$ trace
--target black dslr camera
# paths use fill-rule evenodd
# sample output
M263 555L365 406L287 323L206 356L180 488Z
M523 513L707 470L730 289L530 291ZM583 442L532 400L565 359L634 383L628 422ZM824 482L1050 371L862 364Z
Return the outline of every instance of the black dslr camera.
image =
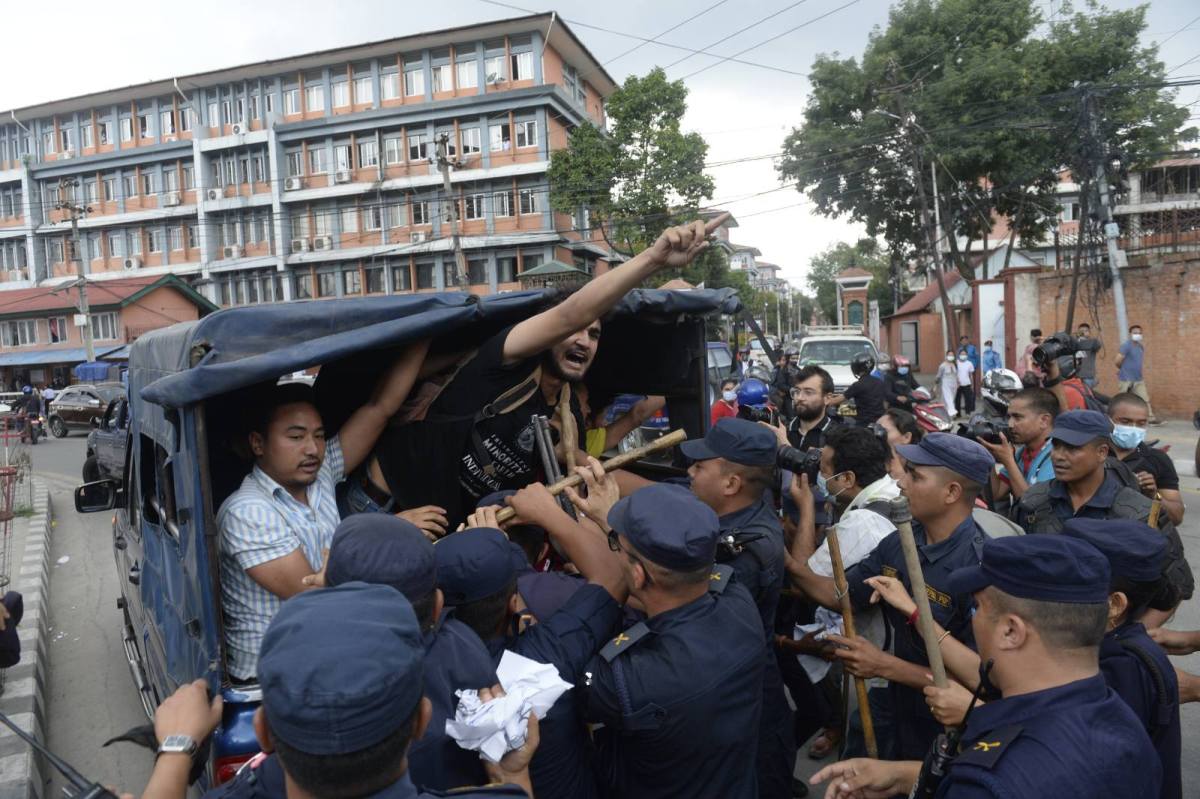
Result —
M1080 343L1078 339L1065 332L1058 332L1044 339L1042 343L1032 351L1031 355L1034 362L1039 368L1044 369L1052 362L1067 356L1073 359L1075 352L1080 349Z
M976 441L984 441L997 445L1001 444L1001 434L1011 442L1011 434L1009 425L1006 420L989 419L981 415L974 415L966 423L959 426L958 435Z
M806 474L810 485L815 485L820 466L821 449L816 447L802 451L793 447L784 445L779 447L777 454L777 467L785 469L797 475Z
M779 424L779 417L777 411L766 408L757 408L750 406L739 406L737 414L738 418L744 419L754 422L765 422L773 426Z

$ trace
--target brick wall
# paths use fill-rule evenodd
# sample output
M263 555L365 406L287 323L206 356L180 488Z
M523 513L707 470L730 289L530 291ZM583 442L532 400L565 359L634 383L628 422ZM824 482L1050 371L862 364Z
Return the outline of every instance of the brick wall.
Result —
M1160 256L1153 265L1133 266L1122 270L1129 323L1142 325L1146 355L1145 377L1155 412L1157 416L1188 418L1200 407L1200 338L1196 335L1200 321L1200 256L1193 254ZM1098 391L1111 394L1117 389L1116 368L1113 364L1120 342L1110 291L1102 295L1094 317L1087 303L1089 287L1081 283L1073 324L1088 321L1105 345L1097 358ZM1046 335L1063 329L1070 289L1070 273L1047 273L1038 277L1040 321Z

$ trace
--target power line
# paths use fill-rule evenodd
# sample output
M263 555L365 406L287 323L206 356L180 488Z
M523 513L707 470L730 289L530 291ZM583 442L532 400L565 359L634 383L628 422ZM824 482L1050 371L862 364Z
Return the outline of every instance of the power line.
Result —
M808 1L806 0L798 0L789 5L727 35L705 46L702 50L707 51L713 47L718 45L774 18ZM670 69L687 60L697 53L692 53L677 60L667 65L663 69ZM706 55L716 55L711 53L705 52Z
M719 1L702 10L656 35L649 40L641 42L604 62L603 65L607 66L623 57L632 53L650 43L657 43L660 38L713 10L729 1L727 0L717 0Z

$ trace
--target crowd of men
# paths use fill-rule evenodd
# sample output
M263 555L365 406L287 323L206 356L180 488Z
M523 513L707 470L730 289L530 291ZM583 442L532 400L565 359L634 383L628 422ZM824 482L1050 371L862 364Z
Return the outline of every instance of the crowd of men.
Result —
M1140 477L1152 461L1125 428L1144 429L1143 408L1134 394L1115 398L1110 419L1094 410L1063 411L1045 388L1025 388L1010 406L1012 440L990 445L948 433L923 434L893 388L873 419L843 422L830 374L815 366L787 372L787 411L772 425L722 411L706 434L679 446L687 477L655 483L625 470L608 472L583 449L598 416L572 391L575 435L559 430L560 459L573 439L580 487L564 491L573 515L551 494L533 447L532 415L552 416L566 386L581 386L603 337L602 318L619 299L657 270L684 265L703 249L717 220L670 229L650 248L552 307L493 336L431 391L427 378L448 368L430 361L427 342L412 345L382 377L369 400L329 438L307 388L280 385L248 423L253 469L218 511L228 678L263 691L254 726L263 752L212 796L334 799L427 796L789 798L810 790L793 776L798 747L813 736L844 759L820 772L831 796L933 796L1181 796L1179 694L1175 673L1151 635L1193 591L1192 577L1160 479ZM572 686L496 763L460 746L446 730L464 690L486 702L504 694L495 672L506 651L550 665ZM182 688L159 707L154 726L163 749L144 797L184 796L194 750L220 722L221 707L200 682ZM941 652L952 681L937 686L929 675L931 646ZM842 688L842 675L865 681L866 708ZM1026 535L993 535L999 517L1009 517ZM911 512L913 552L906 549L901 504ZM928 617L913 600L913 584L926 586ZM847 598L856 618L856 635L842 627ZM732 410L738 388L731 382L720 399Z

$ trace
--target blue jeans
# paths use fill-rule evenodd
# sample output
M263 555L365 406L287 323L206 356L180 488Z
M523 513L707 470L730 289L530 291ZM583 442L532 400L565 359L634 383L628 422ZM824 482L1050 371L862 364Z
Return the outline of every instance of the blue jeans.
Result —
M358 479L352 476L338 485L336 490L339 513L342 520L355 513L390 513L394 505L394 499L390 499L382 506L368 495Z

